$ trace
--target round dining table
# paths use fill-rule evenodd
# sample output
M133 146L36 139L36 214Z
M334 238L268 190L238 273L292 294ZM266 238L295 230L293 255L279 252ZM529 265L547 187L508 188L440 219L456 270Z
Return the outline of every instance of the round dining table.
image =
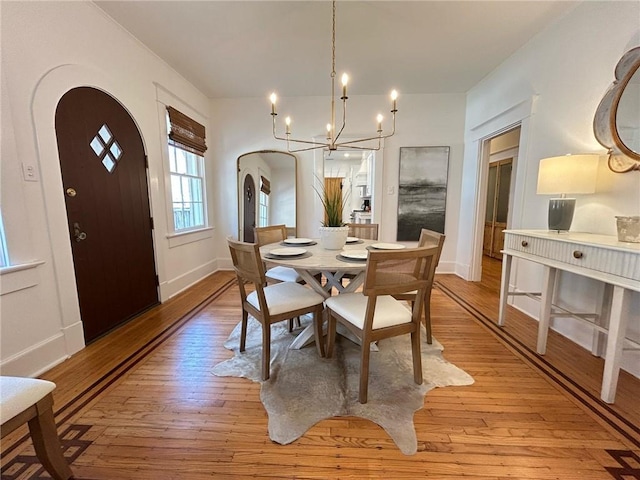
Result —
M297 243L300 239L288 239L284 241L265 245L260 248L261 257L268 264L278 265L293 268L308 285L325 298L330 298L333 287L340 293L347 293L354 292L361 286L364 281L366 266L366 254L367 248L378 241L358 239L352 243L347 243L342 250L325 250L316 239L311 239L307 242ZM289 348L298 349L305 345L312 339L314 334L312 326L304 329L295 339ZM343 286L341 280L345 274L353 275L347 285ZM326 281L324 285L320 282L318 273L322 273Z

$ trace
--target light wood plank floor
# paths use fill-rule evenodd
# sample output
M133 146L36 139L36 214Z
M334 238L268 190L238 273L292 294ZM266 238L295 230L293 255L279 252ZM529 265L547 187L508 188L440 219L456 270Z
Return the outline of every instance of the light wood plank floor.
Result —
M445 347L445 358L470 373L476 381L472 386L439 388L427 393L424 408L414 415L420 451L414 456L403 456L381 427L353 416L320 421L299 440L284 447L268 439L266 414L259 399L259 385L244 379L216 377L210 373L214 364L233 355L221 345L240 318L238 289L230 272L218 272L187 291L99 340L41 377L57 382L55 416L69 446L66 452L77 479L319 478L564 479L640 478L639 380L623 373L616 404L610 407L598 400L602 361L559 335L550 334L548 354L542 359L535 354L535 322L511 308L506 328L496 328L500 262L486 262L484 283L467 283L452 275L439 275L432 299L433 334ZM4 438L2 445L3 478L29 478L39 465L27 466L32 450L24 428Z

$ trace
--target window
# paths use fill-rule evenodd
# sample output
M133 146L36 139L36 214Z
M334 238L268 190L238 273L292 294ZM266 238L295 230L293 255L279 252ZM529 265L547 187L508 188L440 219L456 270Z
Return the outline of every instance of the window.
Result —
M169 136L169 160L174 231L186 231L206 226L204 154L207 148L205 142L205 127L172 107L167 107L167 117Z
M259 198L258 215L258 227L267 226L269 221L268 214L269 201L270 187L270 181L265 177L261 175L260 177L261 181Z
M269 197L265 193L261 191L259 197L258 225L259 227L268 226L268 203Z
M170 145L169 152L171 179L171 187L174 227L175 231L191 229L204 226L205 222L203 194L204 176L203 157Z
M9 261L5 235L4 227L0 210L0 267L4 267L9 266Z

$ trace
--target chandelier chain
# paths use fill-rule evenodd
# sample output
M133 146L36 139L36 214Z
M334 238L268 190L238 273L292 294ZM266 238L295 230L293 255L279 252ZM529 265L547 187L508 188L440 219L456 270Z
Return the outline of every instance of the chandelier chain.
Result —
M335 47L336 25L336 4L335 0L334 0L332 4L332 70L331 77L334 78L336 74L335 69Z

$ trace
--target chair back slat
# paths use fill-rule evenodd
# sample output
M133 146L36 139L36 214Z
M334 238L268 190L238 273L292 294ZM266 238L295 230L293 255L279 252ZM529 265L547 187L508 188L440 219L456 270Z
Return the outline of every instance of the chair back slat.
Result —
M347 225L349 228L348 235L362 239L373 240L378 240L379 225L374 223L374 224L348 223Z
M231 255L234 268L239 279L251 282L257 285L262 285L266 282L264 266L260 258L259 248L257 244L241 242L228 238L227 240Z
M255 238L258 246L261 246L269 244L284 241L287 237L287 228L285 224L276 225L261 227L255 227L254 230Z
M424 247L394 251L370 251L368 257L363 288L364 295L368 296L397 294L417 290L424 290L427 286L429 273L437 251L437 247Z
M435 271L438 265L446 236L444 234L426 229L422 229L418 244L418 247L436 247L438 250L433 262L432 262L427 280L430 284L433 282L435 275Z

